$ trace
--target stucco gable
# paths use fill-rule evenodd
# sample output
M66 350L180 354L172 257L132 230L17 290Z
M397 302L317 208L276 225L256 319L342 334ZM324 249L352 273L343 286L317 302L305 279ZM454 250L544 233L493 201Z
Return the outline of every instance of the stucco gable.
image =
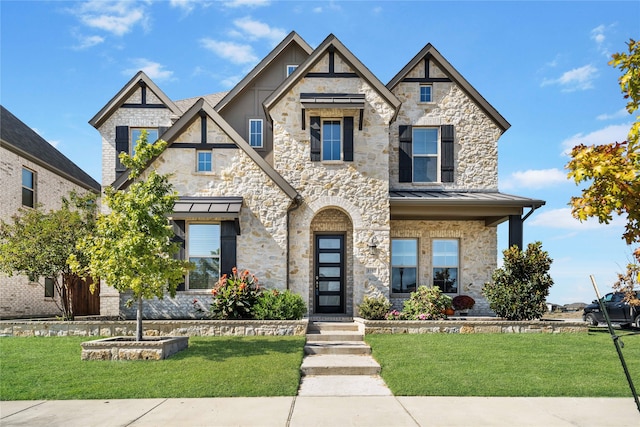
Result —
M451 65L440 53L434 46L429 43L394 76L386 86L392 92L401 82L436 82L445 79L452 81L463 91L490 117L503 132L507 130L510 126L509 122ZM437 75L429 75L429 62L433 62L441 73Z
M201 98L196 102L181 116L179 120L162 135L162 139L168 143L167 148L161 155L163 155L171 145L176 144L181 135L185 134L198 118L204 116L208 118L226 134L228 138L226 142L234 144L245 152L266 174L290 199L294 200L299 197L298 192L245 141L215 110L205 99ZM129 171L127 170L113 183L114 187L118 189L127 187L131 181L129 178ZM157 158L149 160L148 168Z
M98 129L107 120L120 108L124 106L128 106L136 108L166 108L170 110L172 114L178 116L183 113L174 102L142 71L139 71L89 122L94 128ZM135 97L137 91L141 94L135 98L135 103L128 102Z

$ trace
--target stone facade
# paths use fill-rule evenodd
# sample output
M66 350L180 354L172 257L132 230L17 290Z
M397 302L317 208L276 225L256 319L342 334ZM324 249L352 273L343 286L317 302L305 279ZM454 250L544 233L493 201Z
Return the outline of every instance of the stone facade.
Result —
M62 208L62 197L68 197L73 190L81 194L87 193L85 189L44 167L3 147L0 147L0 181L3 187L0 193L0 218L5 221L10 222L13 215L17 214L22 205L22 169L27 168L35 173L35 195L36 203L41 204L45 210L56 210ZM44 278L38 278L38 282L32 282L25 276L8 276L0 272L0 317L26 317L60 315L60 310L56 304L60 302L60 297L56 294L53 298L45 297L44 284Z

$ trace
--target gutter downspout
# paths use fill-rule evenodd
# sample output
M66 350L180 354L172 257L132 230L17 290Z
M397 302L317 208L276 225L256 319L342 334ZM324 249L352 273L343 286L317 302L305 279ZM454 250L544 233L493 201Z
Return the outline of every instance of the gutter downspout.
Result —
M289 264L290 260L290 213L298 209L303 203L303 199L301 195L297 194L292 201L292 203L287 210L286 225L287 236L286 251L286 289L289 290L290 288L290 268Z

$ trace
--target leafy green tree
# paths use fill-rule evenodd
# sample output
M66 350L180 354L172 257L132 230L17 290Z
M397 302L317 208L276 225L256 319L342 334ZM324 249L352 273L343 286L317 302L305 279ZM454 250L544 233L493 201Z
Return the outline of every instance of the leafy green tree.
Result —
M86 254L76 247L77 243L94 229L96 208L95 195L91 194L81 196L72 191L69 198L62 198L62 207L58 210L43 211L41 205L33 209L21 208L17 215L13 216L11 224L0 220L0 271L8 275L19 274L28 276L30 280L40 283L43 278L49 278L53 281L55 292L61 299L53 299L59 309L64 320L74 319L73 300L74 284L80 279L72 270L67 261L70 255L74 255L79 265L85 266L87 262ZM96 285L92 285L92 293Z
M541 318L546 310L546 299L553 284L549 271L552 261L547 252L542 250L540 242L528 244L527 250L523 251L515 245L503 252L504 258L504 266L494 271L491 283L484 283L483 292L490 304L490 308L499 316L511 320L529 320Z
M130 303L137 302L137 340L142 341L142 309L143 299L163 298L166 291L174 298L178 285L190 268L190 262L173 258L179 250L178 244L172 241L174 233L167 217L172 213L177 194L173 190L167 174L159 174L153 169L145 177L141 176L147 163L161 153L167 145L163 140L149 145L145 131L136 145L134 157L123 153L119 154L121 161L130 171L129 178L134 181L126 190L116 190L109 186L105 191L104 201L111 212L98 216L95 232L79 242L79 248L89 255L88 270L92 276L104 279L106 283L121 292L129 291L134 295ZM81 266L73 259L74 270L82 271Z
M590 183L589 187L582 190L582 197L572 197L570 202L573 216L583 221L590 217L595 217L602 223L608 224L612 219L612 214L622 215L626 214L627 222L623 237L628 245L640 243L640 116L636 115L626 141L592 146L579 145L573 148L570 161L567 166L569 176L578 184L586 181ZM617 53L613 55L610 65L621 70L623 74L619 78L620 88L627 102L626 108L630 115L635 113L640 106L640 42L632 39L628 43L628 53ZM635 298L632 284L640 281L640 275L637 267L640 263L640 246L634 250L635 264L630 264L626 274L636 274L633 280L617 284L618 288L626 292L629 300L636 300L635 304L640 304Z

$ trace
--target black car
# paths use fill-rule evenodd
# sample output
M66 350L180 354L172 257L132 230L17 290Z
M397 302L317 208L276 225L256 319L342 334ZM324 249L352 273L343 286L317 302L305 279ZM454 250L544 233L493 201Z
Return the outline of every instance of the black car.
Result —
M618 323L623 327L633 326L640 329L640 306L632 306L627 302L624 301L625 293L615 292L609 293L602 297L604 304L606 310L612 323ZM595 300L584 308L583 316L583 320L587 322L592 326L597 326L599 322L606 322L597 300ZM637 298L640 298L640 291L636 291Z

